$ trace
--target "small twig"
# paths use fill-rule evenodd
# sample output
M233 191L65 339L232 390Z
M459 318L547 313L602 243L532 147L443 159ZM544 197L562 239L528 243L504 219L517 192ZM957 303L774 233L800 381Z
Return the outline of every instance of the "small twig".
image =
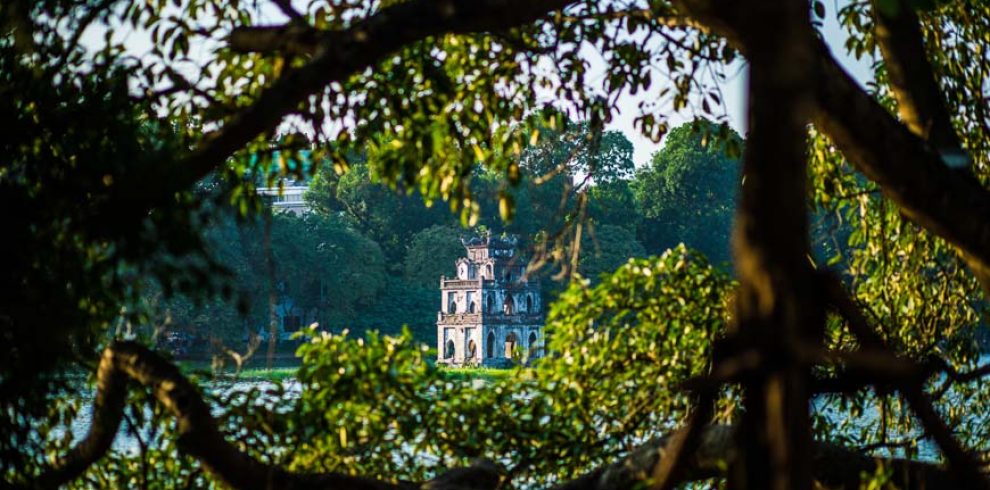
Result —
M286 0L271 0L279 9L279 10L293 21L300 22L305 22L305 17L299 12L291 5L290 1Z

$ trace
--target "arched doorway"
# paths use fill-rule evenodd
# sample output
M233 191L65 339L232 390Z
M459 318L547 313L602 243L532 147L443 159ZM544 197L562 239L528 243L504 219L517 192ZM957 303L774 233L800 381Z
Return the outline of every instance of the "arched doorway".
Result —
M448 340L445 345L445 349L444 356L445 359L453 359L455 352L455 344L453 340Z
M487 358L495 358L495 349L494 351L495 343L495 336L494 332L490 331L487 337L486 348Z
M539 357L539 353L538 338L536 333L532 332L529 336L528 342L529 350L529 358L533 359Z
M504 347L504 357L508 359L512 358L518 342L518 340L515 333L509 333L505 340Z
M506 315L510 315L514 314L514 301L511 295L507 295L504 305L504 312Z
M469 340L467 348L467 355L465 360L476 360L477 354L477 348L476 344L473 339Z

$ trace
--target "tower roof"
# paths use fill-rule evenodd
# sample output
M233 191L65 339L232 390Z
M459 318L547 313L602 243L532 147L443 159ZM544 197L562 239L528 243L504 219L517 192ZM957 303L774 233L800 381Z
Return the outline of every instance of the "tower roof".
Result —
M504 235L500 237L494 237L489 234L481 236L475 236L467 239L463 238L461 240L463 245L469 249L479 248L504 249L515 249L518 243L518 236L514 235Z

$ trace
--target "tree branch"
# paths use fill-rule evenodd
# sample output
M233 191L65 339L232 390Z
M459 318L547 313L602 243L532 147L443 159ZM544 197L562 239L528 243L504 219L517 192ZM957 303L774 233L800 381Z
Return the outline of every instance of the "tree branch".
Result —
M289 472L280 467L263 463L240 451L223 437L210 413L210 409L194 385L179 372L178 368L142 345L132 342L115 342L103 352L98 370L97 392L92 425L86 437L75 447L38 478L34 486L40 488L54 488L76 479L109 449L118 430L124 412L128 379L152 390L155 397L176 420L178 437L177 444L180 451L199 460L206 470L228 486L240 489L272 489L346 488L372 490L398 490L418 488L419 485L401 482L389 482L338 473L308 474ZM468 488L480 490L493 490L500 480L497 468L487 462L478 462L468 468L455 469L424 485L432 489Z
M985 220L969 218L973 216L990 216L990 190L983 188L967 169L947 167L941 155L925 141L896 119L870 95L859 86L834 58L824 40L816 39L816 81L812 122L829 136L843 154L859 171L881 186L882 193L894 202L911 221L945 239L957 249L985 290L990 296L990 224ZM675 0L678 8L726 39L747 58L752 58L752 49L740 35L747 3L728 0ZM905 63L914 63L923 59L906 58ZM921 96L912 94L912 100L920 100Z
M974 216L990 216L990 191L982 187L967 169L951 169L944 164L942 156L897 120L859 86L834 60L823 41L818 40L820 74L816 100L815 125L824 131L855 167L880 186L884 195L893 201L910 220L945 239L957 248L986 291L990 291L990 226L986 220L970 218Z
M50 469L41 475L34 483L35 488L57 488L81 476L86 470L109 450L118 431L123 418L127 392L127 375L115 367L114 352L107 348L103 353L97 369L96 392L92 413L92 420L87 435L65 455L57 459Z
M904 459L875 457L835 444L820 441L813 444L812 453L813 472L816 481L830 487L859 488L862 474L874 474L879 464L891 470L892 484L904 490L940 488L952 488L953 482L948 471L935 464ZM624 458L610 465L590 472L576 479L553 488L552 490L614 490L634 488L645 483L655 484L651 477L660 461L670 456L671 447L677 435L670 435L652 440L637 448ZM684 460L681 476L674 483L724 477L726 468L739 457L734 445L735 431L733 427L725 425L711 425L703 428L700 432L696 449L690 452Z
M990 483L980 470L980 465L973 455L966 451L956 439L949 428L935 410L929 397L923 390L923 384L915 378L906 376L891 379L891 383L900 391L926 430L935 440L949 463L957 484L970 489L990 489ZM838 279L833 276L827 276L825 288L829 298L836 311L846 319L850 329L864 345L872 349L890 352L882 338L875 333L851 298L847 294Z
M322 33L319 46L312 58L302 67L288 70L249 106L225 123L223 127L206 136L198 147L176 165L160 165L135 170L121 177L101 212L109 223L131 223L144 217L149 210L171 203L175 193L188 188L224 164L226 159L257 137L274 130L285 115L332 82L340 81L370 66L406 45L441 34L499 31L534 21L568 4L571 0L413 0L389 6L343 30ZM157 182L155 186L139 185L147 182Z
M875 0L872 4L876 22L875 36L886 65L893 94L897 102L901 118L913 133L926 141L946 158L961 158L964 164L967 159L954 128L940 89L926 54L919 19L909 2L902 0L885 0L886 6ZM959 166L950 161L945 162L951 166Z

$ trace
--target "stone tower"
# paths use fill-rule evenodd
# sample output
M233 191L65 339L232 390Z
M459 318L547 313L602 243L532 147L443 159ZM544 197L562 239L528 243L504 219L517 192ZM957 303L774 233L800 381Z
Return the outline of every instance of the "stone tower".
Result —
M517 238L484 236L462 240L468 256L456 260L457 278L441 277L441 310L438 314L437 331L438 364L455 365L507 366L516 360L526 361L543 356L543 314L538 282L528 280L524 273L526 264L517 253Z

